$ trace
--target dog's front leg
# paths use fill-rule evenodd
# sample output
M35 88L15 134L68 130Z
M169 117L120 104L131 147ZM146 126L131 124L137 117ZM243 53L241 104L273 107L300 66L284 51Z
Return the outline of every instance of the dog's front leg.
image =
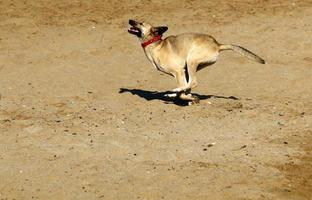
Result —
M195 104L199 103L199 98L196 96L194 96L190 93L192 88L197 86L197 81L195 73L196 73L196 67L195 70L188 70L188 74L190 75L189 80L189 82L187 82L187 81L184 70L180 71L173 75L175 76L178 87L173 90L177 95L180 99L184 100L191 101L190 104Z
M199 99L190 94L191 89L183 89L186 88L188 85L188 83L187 83L184 70L181 70L174 74L174 76L175 76L178 88L177 88L173 90L180 99L188 101L191 101L191 104L195 104L199 102ZM189 94L186 94L186 92L189 92Z
M182 70L177 72L174 75L174 76L176 79L177 85L178 87L174 89L173 88L173 92L179 93L185 90L182 89L185 88L187 84L185 76L185 72Z
M196 87L197 87L198 84L196 74L197 68L197 64L194 62L189 62L188 65L187 70L189 77L188 83L183 86L184 87L176 88L179 89L181 91L187 91L192 89Z
M164 95L165 97L174 98L181 95L179 94L183 91L179 89L184 87L187 83L185 79L185 75L184 71L178 71L174 73L173 74L174 78L175 77L177 84L178 87L172 90L175 93L167 94Z

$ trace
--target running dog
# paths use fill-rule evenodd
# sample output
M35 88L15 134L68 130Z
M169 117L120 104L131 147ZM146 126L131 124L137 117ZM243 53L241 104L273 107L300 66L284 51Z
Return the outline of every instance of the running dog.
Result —
M162 36L168 29L168 27L162 26L155 27L148 23L129 20L130 27L128 30L129 33L135 35L139 38L142 47L148 59L154 66L158 70L175 77L177 84L177 88L173 89L174 94L168 94L168 96L173 97L177 96L182 99L189 101L194 104L200 102L197 96L191 94L191 89L197 86L198 84L196 76L196 72L210 65L214 64L217 60L220 52L226 50L232 50L240 54L261 64L265 64L264 60L250 51L242 47L231 44L220 44L211 36L206 34L192 33L187 33L174 36L169 36L162 40Z

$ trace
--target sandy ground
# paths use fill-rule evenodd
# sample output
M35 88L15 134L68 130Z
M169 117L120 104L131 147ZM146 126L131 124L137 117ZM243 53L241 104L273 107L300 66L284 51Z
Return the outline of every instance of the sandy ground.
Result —
M256 0L216 1L172 0L121 1L103 0L86 1L45 0L13 1L5 0L0 3L0 199L147 199L179 199L214 200L223 199L254 200L258 199L299 200L312 199L312 80L312 26L312 1ZM201 104L194 106L186 106L182 103L164 98L163 93L176 87L174 79L157 71L148 62L136 38L127 33L129 18L148 21L157 25L169 25L169 30L166 35L177 34L191 31L211 34L222 43L233 43L241 45L259 54L267 61L267 65L261 65L243 58L232 52L224 52L216 64L199 72L199 85L194 91L201 99Z

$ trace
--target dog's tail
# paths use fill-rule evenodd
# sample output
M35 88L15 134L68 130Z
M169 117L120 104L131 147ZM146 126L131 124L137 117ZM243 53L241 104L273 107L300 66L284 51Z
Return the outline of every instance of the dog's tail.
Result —
M239 53L240 54L252 60L254 60L262 64L265 64L265 61L261 58L255 54L248 50L240 46L235 45L231 45L221 44L219 47L219 49L220 51L225 50L232 50Z

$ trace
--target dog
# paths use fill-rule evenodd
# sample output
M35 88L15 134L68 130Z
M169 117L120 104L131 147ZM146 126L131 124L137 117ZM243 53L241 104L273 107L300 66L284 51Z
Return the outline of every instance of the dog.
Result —
M127 32L138 37L147 58L154 66L158 70L176 78L177 86L178 87L172 90L173 94L166 94L170 97L178 97L184 100L186 100L193 104L199 103L199 98L191 94L191 90L197 86L198 82L196 76L196 72L210 65L214 64L217 60L220 52L226 50L231 50L241 54L242 55L259 63L265 64L264 60L250 51L240 46L231 44L220 44L211 35L196 33L186 33L174 36L170 36L162 39L162 35L169 29L165 26L159 26L155 27L148 23L135 21L130 19L129 22L130 27Z

